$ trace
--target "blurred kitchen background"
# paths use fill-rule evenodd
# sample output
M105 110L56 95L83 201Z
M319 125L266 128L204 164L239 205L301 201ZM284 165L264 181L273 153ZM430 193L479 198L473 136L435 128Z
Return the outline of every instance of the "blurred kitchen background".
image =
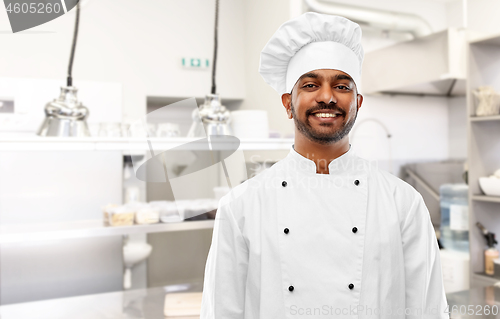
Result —
M6 11L0 9L0 312L7 318L22 318L24 309L51 309L69 297L88 298L101 295L99 308L114 314L134 313L139 318L153 318L148 309L162 312L165 292L200 291L218 201L229 189L222 162L191 175L193 187L176 191L173 184L146 181L135 175L138 167L154 157L145 137L166 151L201 135L193 134L195 108L222 104L233 118L227 126L242 141L235 153L243 156L245 165L228 164L233 188L286 156L293 141L294 123L288 120L279 95L258 74L260 51L282 23L307 11L342 15L360 24L363 32L364 62L360 90L365 99L349 139L359 155L372 160L381 168L410 183L423 195L440 242L444 282L450 305L455 293L486 295L500 278L500 263L492 234L500 232L500 219L497 215L500 202L500 117L499 113L500 71L500 2L491 0L219 0L216 69L216 95L211 95L216 0L144 1L82 0L72 76L77 98L88 110L87 124L90 136L39 136L46 105L58 97L65 85L75 24L76 7L53 21L13 34ZM193 164L199 152L170 152L169 169L180 177ZM120 305L110 311L108 301L119 295ZM141 130L133 131L138 119L146 119ZM164 110L155 117L145 116L157 110ZM174 197L183 204L171 207ZM90 304L92 299L77 299Z

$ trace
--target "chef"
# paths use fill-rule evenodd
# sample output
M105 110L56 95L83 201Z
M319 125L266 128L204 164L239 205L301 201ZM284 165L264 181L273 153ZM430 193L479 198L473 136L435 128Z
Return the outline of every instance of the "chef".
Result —
M261 53L260 72L266 82L279 92L287 116L295 122L295 140L287 156L260 174L235 187L220 201L214 226L212 242L206 264L201 313L201 319L251 318L256 319L312 318L449 318L442 277L438 245L429 214L422 197L413 187L391 174L378 168L375 163L357 156L351 148L348 134L364 101L359 89L363 52L360 26L345 18L308 12L283 24L268 42Z

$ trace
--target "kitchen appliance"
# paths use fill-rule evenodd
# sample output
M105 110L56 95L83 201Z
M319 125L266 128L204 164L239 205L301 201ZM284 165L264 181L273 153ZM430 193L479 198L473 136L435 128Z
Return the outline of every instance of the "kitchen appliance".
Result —
M77 88L72 86L72 68L75 50L78 31L80 11L80 3L78 2L76 6L76 16L73 40L68 70L67 87L61 87L60 97L45 105L45 113L46 117L37 134L40 136L56 136L79 137L86 137L90 136L90 132L86 120L89 114L88 108L82 105L77 98Z
M374 50L366 53L364 58L363 69L362 87L364 94L374 94L379 93L392 94L442 96L465 96L466 88L466 62L465 64L467 37L470 32L460 28L450 28L410 40L398 42L393 45Z
M60 97L48 103L45 107L45 113L46 117L39 130L37 135L44 136L76 136L74 137L90 136L90 132L86 122L89 113L87 108L78 102L76 94L77 92L77 88L70 86L66 87L61 87Z
M461 251L465 253L469 253L469 228L468 185L461 183L457 184L441 184L440 191L441 222L440 229L440 242L446 250L452 250Z
M197 109L193 109L192 115L193 123L188 133L188 137L203 137L211 135L231 135L232 131L230 126L231 116L229 111L221 103L219 94L211 93L213 94L207 94L205 100L204 104Z
M193 123L188 133L188 137L206 137L212 135L232 135L232 130L230 126L231 117L229 111L221 103L220 95L216 93L216 64L217 56L218 34L218 24L219 0L216 0L215 20L214 41L214 49L212 69L212 83L211 94L206 95L204 104L198 109L194 109L192 113Z

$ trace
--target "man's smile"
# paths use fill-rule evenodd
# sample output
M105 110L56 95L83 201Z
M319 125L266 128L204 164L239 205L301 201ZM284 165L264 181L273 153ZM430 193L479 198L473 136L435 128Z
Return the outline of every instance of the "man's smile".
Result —
M322 123L332 123L338 120L343 117L343 115L334 113L333 111L329 112L321 111L320 112L314 113L309 115L310 119L311 117L313 121L316 121Z

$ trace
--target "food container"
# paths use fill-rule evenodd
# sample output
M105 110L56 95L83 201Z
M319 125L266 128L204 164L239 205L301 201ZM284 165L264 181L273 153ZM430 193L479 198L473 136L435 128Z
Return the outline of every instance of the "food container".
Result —
M150 207L154 207L154 208L158 209L159 213L160 216L167 213L169 205L169 201L152 201L149 203Z
M134 218L136 210L134 207L123 205L124 206L120 206L110 209L109 212L109 217L108 221L110 226L124 226L133 225L134 223Z
M186 201L180 200L177 201L164 201L166 202L160 204L160 221L164 223L177 222L182 222L183 220L183 209L184 205L182 203Z
M109 219L110 221L110 216L111 210L115 208L120 206L121 205L113 204L109 204L102 207L103 215L103 219L104 225L109 226L110 224Z
M488 116L495 115L499 114L500 98L500 94L495 91L493 87L489 86L481 86L472 92L475 99L475 116Z
M149 205L148 206L142 207L138 209L135 215L135 220L137 224L151 224L158 223L160 218L160 210L156 207Z

